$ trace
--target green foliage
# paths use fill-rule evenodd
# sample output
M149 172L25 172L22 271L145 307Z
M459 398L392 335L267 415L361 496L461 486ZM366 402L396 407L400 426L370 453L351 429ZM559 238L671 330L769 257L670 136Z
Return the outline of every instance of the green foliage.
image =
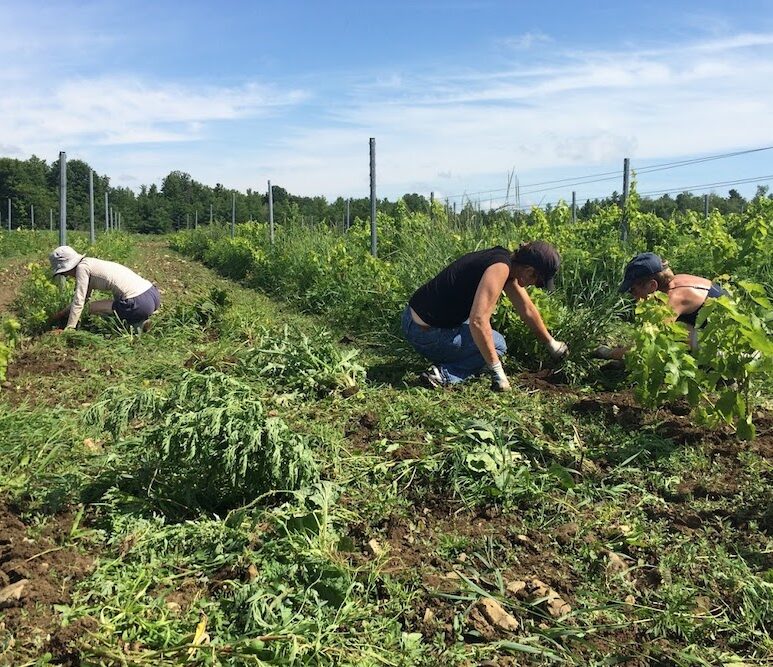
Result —
M754 381L761 376L773 370L773 308L761 285L741 280L736 287L737 298L724 296L708 301L701 310L697 325L706 324L701 333L697 357L698 363L704 371L702 375L703 385L718 396L703 412L705 418L710 424L722 421L736 426L739 436L745 439L754 439L755 431L752 420L759 392L755 390Z
M379 258L370 256L370 230L365 220L357 220L346 234L329 225L299 228L294 223L278 226L273 247L264 223L239 224L233 240L225 227L179 233L172 240L173 247L208 264L225 275L277 295L308 312L324 314L335 324L363 335L380 336L399 333L399 312L415 289L462 253L498 244L513 248L521 241L540 238L555 244L564 257L555 295L535 294L535 299L552 332L569 344L570 356L562 368L569 381L580 381L595 369L586 359L589 349L620 326L621 303L615 292L624 265L636 251L651 249L659 252L681 271L711 277L728 273L746 277L760 275L769 264L764 242L773 212L768 199L761 199L744 214L723 216L715 210L707 220L688 210L666 218L632 209L630 213L630 240L626 245L619 241L620 210L616 204L599 208L590 216L572 225L566 205L543 211L535 209L525 217L491 216L484 223L469 224L465 216L431 218L424 212L413 212L402 203L396 208L394 216L378 213ZM543 350L503 302L494 325L503 329L514 360L526 364L548 360Z
M569 353L559 364L562 377L571 384L577 384L586 380L597 371L598 364L591 357L592 350L601 342L620 330L621 301L615 293L600 292L596 282L596 289L583 292L575 287L575 292L571 295L572 305L566 305L567 294L550 294L535 288L530 291L530 297L539 311L548 329L554 337L568 345ZM552 361L547 350L520 318L509 300L501 299L492 318L492 327L504 335L508 345L507 362L534 370L542 365L556 366L558 362Z
M444 443L437 469L432 474L433 483L444 490L451 490L454 496L473 506L494 502L504 506L511 506L536 496L551 484L547 479L545 472L529 455L529 444L514 434L505 432L500 426L479 421L474 421L463 427L449 426L447 439Z
M160 330L167 331L191 325L202 327L215 327L221 323L231 305L231 301L227 292L220 288L215 287L210 289L206 295L196 299L193 303L181 302L176 303L171 311L162 318L159 324Z
M12 351L18 344L20 336L20 330L21 326L17 320L12 318L7 318L0 322L0 384L5 380L8 366L10 362Z
M266 330L256 347L248 350L241 355L246 372L277 380L282 386L306 396L322 396L336 391L349 392L365 382L365 369L357 360L360 353L357 349L343 350L332 338L330 332L320 329L308 334L285 327L280 335Z
M362 373L336 367L350 348L336 349L335 336L317 332L316 324L239 286L212 279L203 268L181 261L177 278L198 288L186 313L167 308L159 335L106 340L88 332L24 341L25 361L65 353L79 371L67 377L25 365L11 391L0 396L0 484L13 501L2 507L12 527L17 511L28 528L31 581L61 585L69 601L53 608L50 628L37 628L33 612L22 632L0 627L0 659L12 664L55 663L166 665L471 665L493 660L546 664L590 665L636 661L661 665L764 664L773 650L773 577L770 570L770 459L765 447L743 447L676 419L660 417L617 401L617 395L593 396L587 386L559 393L521 390L494 396L476 381L447 392L362 383ZM613 241L617 220L612 206L593 223L565 224L565 211L530 216L536 232L560 241L566 264L558 292L535 296L555 330L572 323L575 310L624 315L611 289L630 250ZM328 326L340 304L353 317L357 300L358 250L331 234L335 281L324 262L308 266L315 245L298 242L283 258L255 261L246 279L271 286L302 275L318 282L294 303L325 311ZM390 240L378 270L412 287L453 257L506 228L430 234L423 221L403 211L387 228ZM572 613L553 618L547 600L515 596L510 585L536 576L571 605ZM521 624L514 637L488 628L475 603L491 596ZM735 282L733 301L743 316L753 313L768 328L766 292ZM315 463L308 482L288 492L289 464L272 473L273 455L298 461L311 451ZM400 351L387 335L350 365L390 363ZM727 312L720 327L742 349L758 340ZM74 553L96 559L79 583L62 565ZM336 393L351 383L323 380L340 372L357 377L358 395L343 401ZM760 390L763 357L752 355L751 393ZM362 332L397 315L385 311L368 314ZM596 337L591 314L575 328ZM408 261L426 241L428 262ZM150 259L164 253L145 242L139 250ZM626 572L613 572L612 552L625 560ZM42 648L35 629L51 633L50 649ZM365 226L352 228L352 240L368 241ZM258 244L265 229L255 224L249 243ZM273 476L253 481L253 464ZM706 437L685 448L679 435ZM303 400L281 401L289 387ZM284 422L286 430L269 427L270 419ZM274 275L278 267L287 267L291 276ZM296 442L307 444L296 458Z
M338 548L350 514L339 504L339 490L331 483L320 483L294 495L287 504L265 510L247 510L231 513L225 521L206 519L175 524L158 517L145 519L114 514L109 530L109 545L120 556L100 559L91 578L80 586L72 603L63 609L65 623L87 616L102 619L102 626L80 645L83 659L119 662L125 658L115 636L133 647L131 658L134 664L170 665L187 662L194 629L203 622L208 637L200 653L212 665L273 664L346 665L376 665L388 663L400 651L403 634L392 610L377 591L374 565L352 569ZM198 579L187 579L188 591L195 590L190 605L185 604L179 578L195 572ZM108 507L115 508L120 500L108 499Z
M454 491L469 502L478 496L513 500L518 497L527 497L537 490L532 478L531 467L521 452L511 450L510 443L497 439L490 428L480 425L471 427L458 434L458 438L454 440L452 462Z
M61 286L50 276L50 269L42 263L37 263L26 266L29 276L22 285L14 304L14 308L25 331L31 334L36 334L50 328L49 319L53 314L67 307L72 299L74 291L73 281L65 282Z
M20 229L9 232L0 230L0 258L23 257L35 254L49 251L55 247L57 240L57 236L53 233L33 231L29 230Z
M148 425L141 431L138 451L145 463L157 468L157 493L188 506L220 510L253 500L263 494L298 489L311 483L319 476L309 440L293 432L282 419L268 415L251 387L232 377L212 371L205 373L187 372L166 395L151 390L124 393L113 390L91 408L87 416L88 422L111 430L115 435L135 420L141 419Z
M700 391L698 380L699 371L697 362L691 353L687 333L684 326L674 321L674 313L668 305L666 295L656 292L651 298L638 304L636 309L637 325L633 338L633 344L625 358L638 399L646 405L655 406L674 399L689 397L692 403L697 403Z
M721 422L734 425L740 438L751 439L755 436L753 416L759 393L754 386L755 380L771 372L773 365L773 344L771 340L772 307L762 286L741 280L737 287L740 297L723 296L708 300L701 310L697 323L699 331L697 354L691 354L685 327L676 322L665 295L658 293L637 306L638 326L634 335L635 343L626 358L637 395L645 404L654 406L678 398L686 399L705 423L714 425Z

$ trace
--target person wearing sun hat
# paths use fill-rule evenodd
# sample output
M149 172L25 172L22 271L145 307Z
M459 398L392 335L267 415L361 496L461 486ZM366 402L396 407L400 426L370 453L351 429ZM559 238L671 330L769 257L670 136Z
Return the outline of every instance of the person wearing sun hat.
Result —
M542 240L523 244L514 252L500 246L465 254L419 288L410 299L402 315L402 330L406 339L418 353L434 363L421 377L424 383L432 387L448 386L461 382L486 368L492 378L492 388L501 391L510 390L510 384L500 360L506 351L506 344L502 335L491 328L490 318L503 291L507 294L520 317L557 360L567 353L567 344L555 340L548 331L537 308L533 304L525 288L531 285L551 289L560 264L560 255L552 245Z
M619 293L629 293L637 300L642 300L657 291L667 294L668 303L674 312L677 321L685 325L689 334L690 344L693 350L697 348L697 338L695 329L698 313L708 299L719 297L726 293L721 286L705 278L689 274L674 274L667 261L651 251L638 254L627 263L623 279L618 289ZM596 349L596 357L607 359L622 359L626 350L622 347L612 348L602 346Z
M96 301L89 304L89 313L109 315L113 313L139 331L148 319L160 307L160 294L157 287L128 268L118 263L85 256L79 253L69 246L59 246L49 256L53 276L74 277L76 282L75 293L70 307L52 317L52 320L67 318L65 329L72 329L76 327L93 290L109 292L113 293L113 299Z

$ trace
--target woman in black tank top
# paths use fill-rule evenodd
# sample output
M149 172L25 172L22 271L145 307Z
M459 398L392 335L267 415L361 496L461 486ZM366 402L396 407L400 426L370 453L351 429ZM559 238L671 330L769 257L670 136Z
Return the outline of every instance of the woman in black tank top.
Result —
M413 294L403 314L402 329L405 337L417 352L432 361L433 365L422 377L425 383L433 387L457 384L487 367L492 376L495 390L508 390L510 386L499 359L506 351L505 338L491 328L490 317L502 292L506 292L520 316L557 359L566 353L566 345L553 339L524 288L530 285L550 287L560 264L560 256L552 245L539 241L522 245L514 254L500 246L469 253L459 258L422 286Z

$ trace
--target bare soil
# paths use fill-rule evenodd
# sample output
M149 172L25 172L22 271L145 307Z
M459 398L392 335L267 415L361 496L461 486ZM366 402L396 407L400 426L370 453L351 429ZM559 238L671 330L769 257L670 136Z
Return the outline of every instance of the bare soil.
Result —
M61 395L56 386L59 381L70 380L81 375L82 368L78 361L67 353L59 353L49 350L26 350L12 356L7 372L7 376L0 389L5 401L14 407L26 403L44 404L51 406L61 405Z
M93 570L94 557L81 551L76 545L68 542L74 519L72 514L66 513L52 517L41 531L31 529L21 520L14 507L0 502L0 589L25 581L18 599L13 597L0 604L0 645L10 646L9 654L0 655L0 661L11 659L6 664L19 664L23 657L51 652L57 665L79 665L76 652L72 647L72 642L98 627L95 619L82 619L66 627L62 625L61 614L53 607L69 604L74 586Z
M401 620L406 631L421 632L429 643L440 633L449 647L457 641L474 642L508 639L508 632L494 626L476 611L476 597L462 575L485 591L497 591L497 582L477 573L501 568L503 582L541 580L573 607L575 591L588 573L576 572L566 551L580 545L599 554L598 577L606 577L605 564L616 556L606 554L606 536L582 530L583 517L543 532L530 531L516 513L502 514L495 506L469 511L445 496L416 499L409 516L392 517L380 525L364 524L351 527L349 536L360 551L352 556L353 561L379 557L385 560L384 572L396 578L414 583L420 592ZM700 470L677 485L664 508L651 507L645 512L652 521L666 521L674 532L688 534L710 531L718 521L726 520L739 529L748 531L752 522L765 534L773 528L773 507L763 498L736 508L733 501L748 482L744 454L750 450L773 461L773 414L761 413L756 416L758 438L752 443L739 441L730 429L710 429L695 423L689 416L689 406L680 403L653 410L639 406L630 392L600 392L588 397L578 395L574 388L552 382L556 378L544 373L518 375L518 386L558 394L575 413L618 424L628 430L647 430L673 442L675 447L701 447L715 459L721 459L720 471L707 477ZM603 652L618 656L618 664L636 667L653 664L650 656L658 653L658 644L637 625L624 628L599 631L592 639L572 644L578 655ZM384 428L377 414L365 411L349 423L344 432L353 451L369 452L383 437L400 446L389 454L392 459L420 458L426 454L422 442L411 443L405 432L393 434ZM661 580L657 565L661 557L656 551L632 547L621 556L626 564L641 560L649 565L630 575L630 583L637 591L660 588ZM539 609L526 609L513 598L513 606L506 609L520 622L552 623ZM485 543L507 551L509 566L485 562ZM773 555L765 555L753 541L737 546L754 555L767 568L773 567ZM499 655L492 665L526 664L515 658ZM449 536L457 543L471 545L461 553L448 547ZM601 470L619 464L599 458L593 462ZM628 594L620 589L621 600ZM767 475L773 487L773 474ZM460 627L459 612L464 609Z

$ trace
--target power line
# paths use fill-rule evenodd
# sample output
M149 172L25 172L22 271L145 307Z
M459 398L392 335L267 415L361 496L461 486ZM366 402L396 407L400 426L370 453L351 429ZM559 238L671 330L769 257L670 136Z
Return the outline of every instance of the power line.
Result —
M613 180L617 180L622 176L622 171L616 173L616 175L604 178L600 178L592 180L582 181L578 181L548 188L540 188L533 190L521 191L520 195L531 194L565 188L574 185L584 185Z
M580 176L521 185L520 195L531 194L568 187L574 185L585 185L605 181L614 180L622 175L622 170L618 170ZM636 175L649 173L712 161L725 158L765 151L773 150L773 145L756 148L711 155L692 159L655 164L635 169ZM504 192L508 192L508 187L488 190L444 196L448 199L462 199L480 195L487 195ZM556 187L546 188L541 188L537 186L563 184Z
M763 181L768 181L773 180L773 175L765 175L748 178L726 181L693 185L670 189L644 192L638 194L642 196L647 196L677 192L685 192L693 190L698 190L709 189L715 187L719 187L745 184Z
M637 174L654 172L688 165L695 164L747 154L765 151L773 149L773 145L764 147L708 156L686 160L660 164L643 167L635 170Z
M703 190L715 187L738 185L752 183L764 183L769 181L773 181L773 175L761 175L759 176L718 182L699 184L670 189L650 191L637 193L641 196L646 196L659 195L677 192L680 193L692 190ZM535 207L539 208L543 208L549 205L555 206L562 202L567 203L566 198L560 198L556 201L543 203L525 204L520 204L505 202L499 206L491 208L504 209L527 210ZM587 196L582 198L590 201L604 199L610 195L597 195L595 196ZM503 201L500 197L496 201Z
M614 179L620 177L623 170L617 170L615 171L605 172L601 173L555 180L534 183L527 185L522 185L519 187L533 187L558 183L563 183L567 185L592 183L597 181L588 181L585 179L614 175ZM455 199L474 196L476 195L491 194L502 192L507 192L508 188L497 189L451 195L446 195L445 198L450 199ZM603 180L614 180L612 179L600 179Z

